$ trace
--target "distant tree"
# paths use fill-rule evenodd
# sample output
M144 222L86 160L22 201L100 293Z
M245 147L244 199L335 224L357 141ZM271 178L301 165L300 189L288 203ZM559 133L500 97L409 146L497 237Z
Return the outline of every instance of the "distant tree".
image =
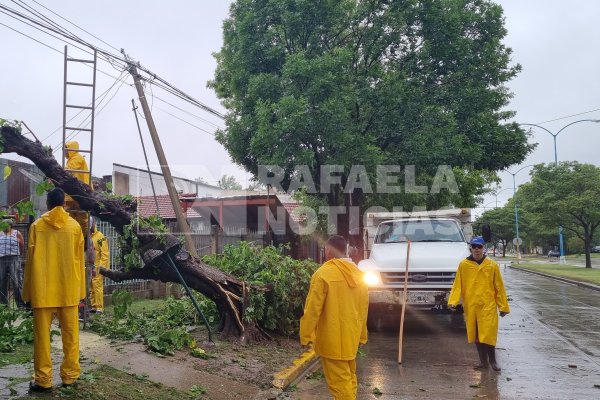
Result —
M218 184L219 187L226 190L242 190L242 185L239 183L237 181L233 175L223 175Z
M251 191L267 191L267 187L258 181L254 180L247 186L246 190Z
M591 269L591 251L594 235L600 224L600 168L590 164L583 164L574 161L561 163L557 166L553 164L534 166L531 182L522 185L517 194L523 208L530 214L534 216L548 229L555 228L560 225L567 231L579 238L583 242L586 258L586 267Z

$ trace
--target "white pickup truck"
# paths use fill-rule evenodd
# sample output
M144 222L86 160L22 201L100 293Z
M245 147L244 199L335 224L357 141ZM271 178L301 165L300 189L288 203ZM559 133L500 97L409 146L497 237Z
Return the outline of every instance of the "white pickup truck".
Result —
M447 312L447 299L452 286L459 262L470 254L467 242L473 236L469 209L452 209L428 212L374 213L368 214L365 234L367 258L359 262L358 267L365 272L365 280L369 286L371 307L387 308L391 305L401 305L404 284L407 249L407 241L411 241L408 271L408 291L407 304L413 308L430 309Z

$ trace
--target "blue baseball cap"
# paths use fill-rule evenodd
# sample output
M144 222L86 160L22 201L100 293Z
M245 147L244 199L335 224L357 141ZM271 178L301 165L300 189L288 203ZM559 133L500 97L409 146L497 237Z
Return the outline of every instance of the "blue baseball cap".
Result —
M471 245L485 245L485 241L484 241L483 237L479 236L475 237L473 237L470 242Z

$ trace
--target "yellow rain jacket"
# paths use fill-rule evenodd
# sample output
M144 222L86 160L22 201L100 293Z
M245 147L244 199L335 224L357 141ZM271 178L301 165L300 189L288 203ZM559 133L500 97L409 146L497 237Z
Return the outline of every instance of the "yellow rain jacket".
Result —
M95 251L95 265L100 267L109 268L109 252L108 241L103 234L99 230L95 230L91 237Z
M497 341L498 325L498 312L510 313L505 289L498 264L494 261L486 257L480 264L470 259L465 259L460 263L448 301L449 306L457 306L461 298L466 322L468 342L472 343L476 341L490 345L495 346Z
M360 343L367 343L367 319L369 298L367 286L363 281L363 274L354 263L341 259L332 259L323 264L312 276L310 288L305 305L304 314L300 322L300 341L304 346L313 341L315 352L322 357L334 360L354 360Z
M68 151L66 152L67 162L64 168L72 170L89 171L89 168L85 159L78 151ZM82 172L70 172L72 175L82 182L86 184L90 185L90 174ZM65 147L69 149L78 150L79 148L79 143L76 141L70 141L65 144Z
M23 301L30 302L33 308L77 306L80 300L85 298L86 293L85 280L84 247L84 240L81 228L77 222L69 216L63 207L58 206L44 214L30 226L27 254L27 259L24 274Z
M91 279L90 301L91 299L92 308L99 309L104 309L103 296L103 277L99 272L99 267L109 268L109 250L108 241L100 231L96 230L91 236L91 240L95 251L95 276Z

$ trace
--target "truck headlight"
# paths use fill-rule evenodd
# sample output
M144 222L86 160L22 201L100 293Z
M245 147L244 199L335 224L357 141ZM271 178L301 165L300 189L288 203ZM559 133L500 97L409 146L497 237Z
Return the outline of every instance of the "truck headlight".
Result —
M369 286L375 286L381 284L381 280L379 272L373 271L366 271L363 276L363 279L365 283Z

